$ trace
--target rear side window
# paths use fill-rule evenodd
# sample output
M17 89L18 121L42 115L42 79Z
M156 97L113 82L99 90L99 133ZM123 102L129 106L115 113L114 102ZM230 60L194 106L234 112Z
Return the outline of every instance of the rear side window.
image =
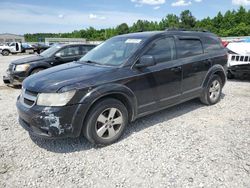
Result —
M154 56L155 59L157 63L160 63L172 60L174 59L176 54L175 47L175 43L173 38L162 38L164 39L160 39L154 42L153 45L144 55L150 55Z
M203 54L203 48L200 40L196 39L183 39L179 40L179 45L178 52L180 58L181 56L181 58L193 56Z
M204 42L203 43L205 52L208 52L218 50L222 48L223 47L220 40L218 38L214 37L204 37L203 40Z

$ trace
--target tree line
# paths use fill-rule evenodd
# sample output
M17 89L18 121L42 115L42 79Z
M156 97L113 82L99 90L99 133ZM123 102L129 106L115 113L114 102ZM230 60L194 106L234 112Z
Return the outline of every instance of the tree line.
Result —
M44 38L56 37L57 38L84 38L92 41L105 40L113 36L123 34L146 31L164 30L167 28L202 29L210 31L222 37L233 36L250 36L250 10L247 11L242 5L238 10L228 10L224 15L220 12L213 18L208 17L200 20L197 20L189 10L185 10L178 16L174 14L169 14L160 21L158 22L143 20L139 20L130 27L125 23L123 23L114 28L101 29L97 29L90 27L86 29L76 30L72 32L68 33L45 33L25 34L24 37L27 42L35 42L44 41Z

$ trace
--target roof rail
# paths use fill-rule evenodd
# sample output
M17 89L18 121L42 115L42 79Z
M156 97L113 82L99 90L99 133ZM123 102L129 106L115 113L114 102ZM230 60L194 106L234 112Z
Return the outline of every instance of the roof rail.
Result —
M187 29L183 28L166 28L165 31L190 31L205 32L210 32L210 31L200 28Z

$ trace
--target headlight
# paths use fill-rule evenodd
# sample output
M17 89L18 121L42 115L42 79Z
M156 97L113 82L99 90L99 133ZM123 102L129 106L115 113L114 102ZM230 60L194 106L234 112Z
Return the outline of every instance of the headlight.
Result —
M21 65L17 65L16 64L15 71L19 72L26 71L29 67L31 65L27 64L22 64Z
M44 106L63 106L65 105L71 100L75 93L75 90L71 90L73 91L70 91L62 93L42 93L38 95L37 104L37 105Z

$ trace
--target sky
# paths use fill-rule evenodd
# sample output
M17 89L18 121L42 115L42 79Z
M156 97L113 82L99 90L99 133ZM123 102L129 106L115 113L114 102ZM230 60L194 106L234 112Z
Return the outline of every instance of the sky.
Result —
M244 6L246 9L250 9L250 0L34 0L0 0L0 33L10 33L19 34L45 32L51 32L55 33L70 32L81 29L87 28L91 26L97 29L103 28L114 27L124 22L131 25L139 19L153 21L159 21L168 14L175 14L179 15L181 11L189 9L198 20L209 16L214 17L220 10L223 14L226 10L238 9L240 5Z

